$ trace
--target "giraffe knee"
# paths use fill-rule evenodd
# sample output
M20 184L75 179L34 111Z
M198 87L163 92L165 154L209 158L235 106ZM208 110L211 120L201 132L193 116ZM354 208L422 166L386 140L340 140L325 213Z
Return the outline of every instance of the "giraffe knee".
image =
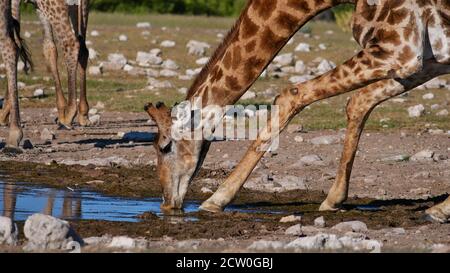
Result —
M274 104L280 107L280 109L284 110L289 111L293 108L296 108L296 102L295 104L296 99L300 92L298 88L296 87L292 87L290 88L284 89L275 99L275 100Z
M373 105L369 100L367 100L365 95L363 94L354 94L349 100L347 104L346 109L347 121L350 122L358 122L362 120L366 114L368 112L369 112Z

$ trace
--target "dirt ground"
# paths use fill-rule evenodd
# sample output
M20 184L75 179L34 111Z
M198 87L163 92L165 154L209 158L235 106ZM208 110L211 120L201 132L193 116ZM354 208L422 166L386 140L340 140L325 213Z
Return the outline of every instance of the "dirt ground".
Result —
M144 215L142 221L134 224L113 222L91 221L71 222L75 229L83 238L102 235L144 237L150 241L151 251L244 251L253 241L264 240L292 241L294 237L285 235L284 230L296 223L279 223L281 217L294 214L302 216L301 225L310 227L318 216L325 216L326 228L309 228L304 234L320 232L340 233L329 228L343 221L357 220L365 222L369 229L365 236L383 242L385 251L431 251L435 244L450 245L450 225L433 224L424 220L423 211L436 203L444 200L450 191L450 137L447 133L435 134L423 132L392 130L385 132L367 131L362 139L352 178L350 197L343 211L335 213L322 213L317 211L333 181L343 143L328 145L312 145L307 141L318 136L343 134L342 131L317 131L297 133L287 129L282 135L279 151L266 155L250 179L268 175L292 175L304 178L308 190L279 193L266 193L243 189L234 203L241 206L251 205L256 208L256 213L224 213L215 215L199 212L191 214L199 221L179 221L172 217L159 218L153 215ZM59 131L54 123L51 109L23 109L25 136L33 142L34 148L15 155L1 153L0 169L4 180L32 182L62 188L86 188L116 196L141 197L159 197L161 192L155 171L155 152L151 142L135 142L123 140L118 136L118 132L155 132L155 128L145 114L130 114L107 112L101 114L102 120L99 125L88 128L76 128L71 131ZM202 193L201 188L206 187L215 190L218 184L227 176L243 154L249 142L213 142L201 173L189 190L187 200L205 200L210 194ZM412 155L425 149L433 150L440 157L438 161L414 162L410 161L396 162L383 160L394 155ZM324 160L319 166L305 166L298 163L300 157L313 154L320 156ZM91 159L111 158L121 159L108 166L89 165L85 166L77 165ZM40 139L40 133L45 127L54 132L57 139L46 143ZM398 234L391 232L395 228L404 228L406 233ZM4 127L0 132L0 137L6 137L8 131ZM305 140L301 144L293 140L298 135ZM377 211L365 210L360 207L376 207ZM94 180L101 180L105 183L88 183ZM187 240L192 244L179 245ZM278 214L266 213L273 211L282 212Z

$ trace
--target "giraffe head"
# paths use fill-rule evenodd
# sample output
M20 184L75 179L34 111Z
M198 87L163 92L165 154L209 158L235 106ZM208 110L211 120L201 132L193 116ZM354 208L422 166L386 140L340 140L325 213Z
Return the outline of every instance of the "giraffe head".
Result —
M184 199L190 183L201 165L209 147L207 142L199 140L189 140L174 138L172 134L173 123L177 120L172 114L172 110L160 102L155 105L149 103L145 105L145 110L156 123L158 128L158 134L154 144L157 155L157 170L163 191L163 202L161 207L164 212L182 209Z

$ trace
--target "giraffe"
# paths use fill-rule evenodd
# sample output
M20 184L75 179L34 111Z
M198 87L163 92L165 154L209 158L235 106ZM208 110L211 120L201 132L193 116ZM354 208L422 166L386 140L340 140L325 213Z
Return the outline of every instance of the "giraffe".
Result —
M8 111L9 125L10 129L8 138L6 144L8 149L13 149L18 146L23 136L23 134L20 122L20 115L18 107L17 72L17 67L18 57L21 58L25 65L25 70L28 70L29 66L31 66L31 61L27 49L20 36L20 24L12 16L12 9L11 0L0 0L0 47L3 60L6 66L7 84L5 100L6 101L3 107L3 111Z
M283 90L275 100L280 109L279 126L282 130L296 114L314 102L351 91L360 89L350 100L347 107L348 122L344 146L337 176L327 198L319 209L323 211L336 211L347 198L351 171L357 148L365 122L374 108L388 99L408 91L437 76L450 73L450 3L446 0L381 0L375 1L357 0L352 2L357 5L352 24L355 40L363 47L360 52L333 70L312 80L291 86ZM321 7L325 9L335 5L336 1L292 1L265 1L263 9L260 1L250 1L235 27L193 84L187 99L198 95L208 104L219 104L234 103L245 91L292 34ZM169 108L159 102L157 106L146 104L145 109L158 125L159 132L156 144L159 176L163 187L163 209L180 209L188 186L203 160L210 144L205 141L174 141L168 133L172 121ZM270 123L252 144L238 165L214 194L202 204L201 209L213 212L222 211L232 200L264 154L259 148L267 143L277 131L272 132ZM450 219L450 199L427 210L426 215L432 220L444 223Z
M351 172L356 151L364 124L374 107L386 100L410 90L437 76L450 73L450 4L447 0L427 1L399 0L379 0L375 5L367 1L358 0L356 4L356 12L353 19L353 27L354 36L363 49L356 55L335 69L315 79L286 88L276 99L275 104L280 107L280 127L284 128L292 118L307 106L317 101L358 89L360 89L351 99L347 107L348 124L344 147L337 176L327 198L319 209L323 211L337 211L348 196L348 190ZM257 148L263 144L269 135L278 133L272 131L269 125L251 146L242 160L230 176L220 187L212 197L202 204L203 209L211 211L219 211L230 202L248 177L263 154ZM427 210L426 214L429 219L443 223L448 222L450 217L450 197L445 201Z
M55 83L56 101L58 116L57 120L60 129L71 129L73 120L77 115L78 123L82 126L89 126L90 122L88 117L89 107L86 92L86 74L89 56L89 52L86 46L86 35L88 19L88 10L89 0L79 0L78 5L69 4L64 0L27 0L36 6L38 15L42 25L44 34L43 51L48 67L52 74ZM58 58L58 54L55 40L58 40L63 49L65 63L67 68L68 80L68 100L66 100L62 89L57 62ZM20 19L20 7L21 0L12 0L13 6L13 16L18 22ZM9 112L6 108L0 115L0 124L6 124L8 119ZM77 107L77 75L79 79L80 89L80 100Z
M195 80L189 90L186 99L193 104L196 98L201 98L203 105L216 105L223 106L233 104L241 97L256 80L264 69L296 32L303 25L316 15L323 11L339 4L353 2L352 0L250 0L247 4L236 23ZM158 160L158 171L163 191L162 210L180 209L189 184L201 166L210 146L208 141L191 141L187 140L175 141L171 138L170 129L172 123L170 115L172 111L162 103L154 104L146 104L145 109L157 124L159 130L158 139L155 143Z

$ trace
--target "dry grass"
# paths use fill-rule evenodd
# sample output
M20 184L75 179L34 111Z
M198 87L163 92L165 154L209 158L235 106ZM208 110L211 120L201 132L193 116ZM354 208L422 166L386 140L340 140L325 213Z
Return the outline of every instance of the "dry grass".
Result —
M129 60L135 60L137 51L148 51L159 46L160 42L166 39L176 41L177 47L170 49L163 49L163 57L173 59L180 67L180 71L198 67L195 63L196 57L187 55L186 43L192 39L208 42L214 47L221 43L216 34L221 33L225 34L235 20L231 18L215 18L186 16L105 14L93 13L90 19L89 31L96 30L100 32L100 36L87 38L93 43L92 48L99 52L99 59L90 64L95 64L99 61L106 59L108 54L114 52L123 53ZM177 88L188 87L192 82L169 79L176 88L168 90L153 91L143 90L148 80L144 77L133 77L124 72L122 73L111 73L88 78L88 96L91 105L95 105L98 100L104 102L109 111L142 111L143 102L161 100L169 104L183 100L183 96L177 92ZM368 122L368 129L410 128L415 129L423 128L426 124L446 130L450 129L449 117L437 117L434 112L417 119L408 118L407 107L421 103L430 111L430 105L437 103L449 109L450 90L432 90L436 97L434 100L424 101L421 96L428 91L413 91L404 104L388 102L376 109ZM334 23L314 22L307 25L304 30L311 33L311 38L304 38L302 34L297 35L293 44L286 47L282 52L293 52L296 45L300 42L308 42L314 50L321 43L325 43L329 49L296 54L297 58L302 60L306 63L320 56L338 64L350 57L358 50L358 46L351 38L351 34L342 32ZM28 76L20 74L20 80L28 85L41 85L45 87L47 97L42 99L33 99L25 98L32 94L32 88L22 91L21 107L54 107L54 96L53 85L45 66L41 48L42 40L41 28L35 16L27 15L23 27L23 31L29 31L32 35L28 40L36 69ZM346 123L344 112L346 101L350 93L313 105L296 118L294 122L300 122L310 129L328 129L344 128ZM278 90L288 85L287 79L259 79L251 89L257 93L271 86ZM149 36L142 36L142 29L135 28L136 22L148 21L152 23ZM128 42L118 42L118 36L125 33L129 38ZM245 103L271 103L266 99L256 99ZM389 122L381 124L380 119L390 118ZM65 72L62 68L63 83L65 83ZM333 34L326 34L326 30L333 30Z

